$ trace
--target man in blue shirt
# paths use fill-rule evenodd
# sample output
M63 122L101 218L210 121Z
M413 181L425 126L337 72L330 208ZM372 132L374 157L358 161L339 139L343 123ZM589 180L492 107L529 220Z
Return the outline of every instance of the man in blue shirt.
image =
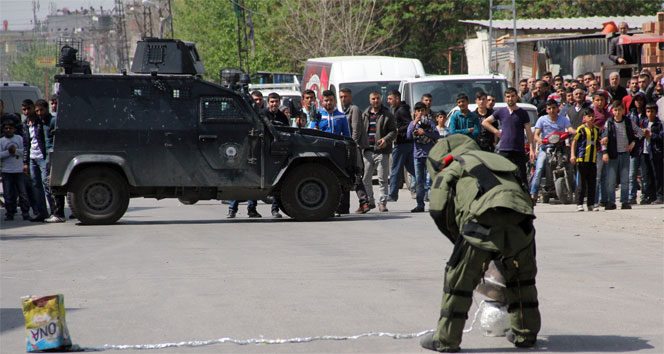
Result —
M531 147L529 153L530 161L534 161L535 157L535 147L533 141L533 134L531 130L529 117L527 112L523 109L517 106L518 98L516 88L510 87L506 89L504 96L507 106L497 110L482 122L483 127L500 139L499 146L499 154L505 157L515 164L518 168L519 176L525 187L528 182L526 175L526 163L528 159L525 148L524 131L529 146ZM501 129L498 129L491 124L496 121L500 121Z
M539 152L537 158L535 174L531 186L531 198L536 201L540 186L540 181L546 162L546 150L551 144L542 145L542 139L549 136L552 132L563 132L567 131L572 135L574 131L567 117L559 115L558 101L551 99L546 102L546 109L547 115L539 118L535 126L535 139L539 147Z
M468 110L469 99L467 95L462 93L457 96L456 103L460 110L454 113L453 113L450 119L450 134L465 134L477 142L480 133L479 116L474 112Z
M325 90L322 94L322 103L323 109L320 111L321 117L320 121L312 121L310 124L310 128L320 130L326 132L350 137L350 131L347 119L345 114L336 109L336 101L334 92L330 90Z

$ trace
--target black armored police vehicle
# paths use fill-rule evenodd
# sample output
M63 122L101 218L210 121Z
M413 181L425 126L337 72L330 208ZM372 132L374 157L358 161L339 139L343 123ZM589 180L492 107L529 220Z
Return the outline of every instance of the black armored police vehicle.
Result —
M146 38L138 43L130 74L90 74L75 57L76 50L70 47L62 47L60 64L66 73L55 77L59 85L59 107L54 138L54 151L50 154L52 193L68 195L74 212L82 224L111 224L121 218L127 209L130 197L178 198L188 204L201 200L244 200L276 198L284 212L296 220L320 220L333 216L343 192L351 189L361 174L354 142L348 138L315 130L272 125L246 92L247 75L243 75L245 85L239 84L237 74L224 86L203 80L200 75L205 73L194 44L172 39L156 39Z

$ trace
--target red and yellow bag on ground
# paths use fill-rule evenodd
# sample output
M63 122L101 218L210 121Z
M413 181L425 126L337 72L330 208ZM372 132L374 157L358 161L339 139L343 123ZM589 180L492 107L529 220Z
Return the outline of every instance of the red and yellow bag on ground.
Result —
M41 351L51 349L61 348L65 349L72 345L65 318L64 296L61 294L37 297L26 297L22 298L23 312L26 325L26 334L27 352Z

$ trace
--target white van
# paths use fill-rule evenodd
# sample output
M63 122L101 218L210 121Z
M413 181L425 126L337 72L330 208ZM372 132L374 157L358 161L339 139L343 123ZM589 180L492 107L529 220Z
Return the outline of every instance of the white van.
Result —
M374 91L382 92L383 103L387 106L387 92L397 90L402 80L425 76L424 68L418 59L380 56L342 56L340 57L327 57L308 59L305 65L302 83L302 91L309 89L315 91L319 103L322 92L329 89L335 92L338 109L343 109L338 96L340 88L350 88L353 96L353 103L363 110L369 106L369 94Z
M442 110L448 113L456 106L456 99L459 93L465 93L469 98L470 103L475 103L475 94L480 91L493 95L497 102L504 102L504 93L508 86L506 78L502 75L433 75L420 78L410 79L404 80L401 84L399 89L403 100L412 108L416 102L419 102L424 94L428 93L432 95L433 101L431 109L435 112Z

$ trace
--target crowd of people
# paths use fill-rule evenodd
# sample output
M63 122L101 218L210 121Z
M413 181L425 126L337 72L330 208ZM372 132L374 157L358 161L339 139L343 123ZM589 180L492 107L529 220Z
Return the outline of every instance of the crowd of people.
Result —
M431 111L434 96L425 93L412 109L402 100L400 92L392 91L387 94L387 108L379 91L369 94L369 107L362 111L354 103L350 88L340 88L339 96L343 110L338 109L334 91L324 90L320 98L321 108L317 107L316 93L310 89L303 92L301 110L294 112L280 104L282 98L276 93L271 93L266 100L258 90L252 93L252 99L274 125L294 125L301 128L319 130L352 138L357 145L359 161L364 167L364 177L355 187L359 203L355 213L362 214L376 208L381 212L388 212L388 202L397 201L404 182L404 169L411 177L410 192L415 201L413 213L424 212L431 183L426 166L428 153L438 140L454 134L464 134L473 139L483 151L499 153L518 166L518 176L536 205L546 158L544 138L557 131L570 133L570 162L575 165L576 210L583 211L584 200L587 210L616 209L615 190L620 185L620 209L630 209L633 204L664 203L663 191L664 131L661 118L664 110L663 74L653 76L647 69L629 79L627 88L622 86L619 73L611 73L608 86L603 89L591 71L572 80L546 73L540 78L521 79L518 89L509 87L504 93L505 107L495 108L495 98L483 92L477 92L474 97L476 107L472 112L469 108L470 98L461 91L456 98L457 110L451 114ZM27 99L22 102L22 118L15 114L4 112L4 103L0 101L2 133L0 152L6 221L13 220L19 209L23 219L38 222L65 222L64 197L52 194L49 187L49 153L53 148L53 132L56 122L58 98L56 94L48 102L44 100L32 101ZM535 105L539 117L532 132L529 114L517 105L522 102ZM350 214L350 192L342 196L336 215ZM248 217L262 217L256 210L257 201L248 201ZM238 201L231 201L227 218L235 218L238 211ZM277 200L272 203L271 213L274 218L282 217ZM529 184L527 170L529 161L535 165L532 179ZM374 171L378 180L378 195L374 196L373 181ZM640 189L640 202L636 198Z
M662 135L662 124L661 119L664 107L663 74L652 75L649 70L644 69L639 74L627 78L628 88L622 87L620 73L614 72L609 75L609 85L603 89L592 72L580 75L575 79L564 79L560 76L552 77L548 72L541 80L525 79L520 82L521 99L536 106L540 117L535 127L535 140L540 147L533 181L530 187L531 196L536 202L544 160L542 138L556 131L562 132L566 131L572 136L570 160L576 167L576 196L577 210L583 211L584 197L589 210L597 210L601 206L608 210L616 209L615 195L616 185L620 185L620 209L631 209L632 204L663 204L662 188L663 172ZM640 188L642 197L637 202L637 192Z
M52 194L49 185L49 154L53 148L53 132L56 123L57 105L58 99L57 95L52 95L50 102L40 99L35 102L29 99L23 100L21 106L23 118L16 114L9 112L4 112L4 102L0 99L0 122L2 126L2 136L0 140L0 156L5 212L4 221L13 221L19 209L23 219L35 222L65 222L64 209L65 205L64 196Z
M474 98L477 108L469 110L470 99L464 92L455 97L458 109L452 113L431 111L434 96L425 93L412 109L402 100L399 91L388 92L387 107L383 105L381 92L371 92L369 106L363 113L353 102L351 89L343 88L339 94L343 110L337 110L334 91L324 91L321 98L322 108L316 109L316 92L309 90L304 91L302 112L296 112L295 127L321 130L350 137L356 142L364 167L363 181L355 187L360 205L355 213L365 213L375 208L380 212L388 212L387 203L399 199L398 191L404 183L404 168L411 177L411 195L417 202L411 212L424 212L431 182L426 169L428 152L438 140L453 134L464 134L476 141L482 150L500 154L517 165L519 178L530 193L533 205L537 203L546 160L546 139L552 132L567 132L570 137L566 144L570 162L574 165L574 187L578 211L584 211L584 201L588 210L617 209L614 190L620 185L620 208L628 209L637 202L637 191L641 190L639 204L663 203L662 188L662 142L664 138L660 116L664 105L663 74L653 76L647 69L628 79L629 88L621 86L619 72L611 73L608 87L602 88L595 75L589 72L572 79L546 73L540 78L521 79L518 89L508 88L505 93L506 106L495 109L495 99L484 92L477 92ZM518 103L528 103L536 106L538 118L533 128L527 112L519 108ZM349 214L348 195L344 195L336 215ZM372 182L375 171L378 182L379 198L374 198ZM257 104L262 105L262 94L254 92L253 97ZM529 179L527 170L534 165L533 177Z

